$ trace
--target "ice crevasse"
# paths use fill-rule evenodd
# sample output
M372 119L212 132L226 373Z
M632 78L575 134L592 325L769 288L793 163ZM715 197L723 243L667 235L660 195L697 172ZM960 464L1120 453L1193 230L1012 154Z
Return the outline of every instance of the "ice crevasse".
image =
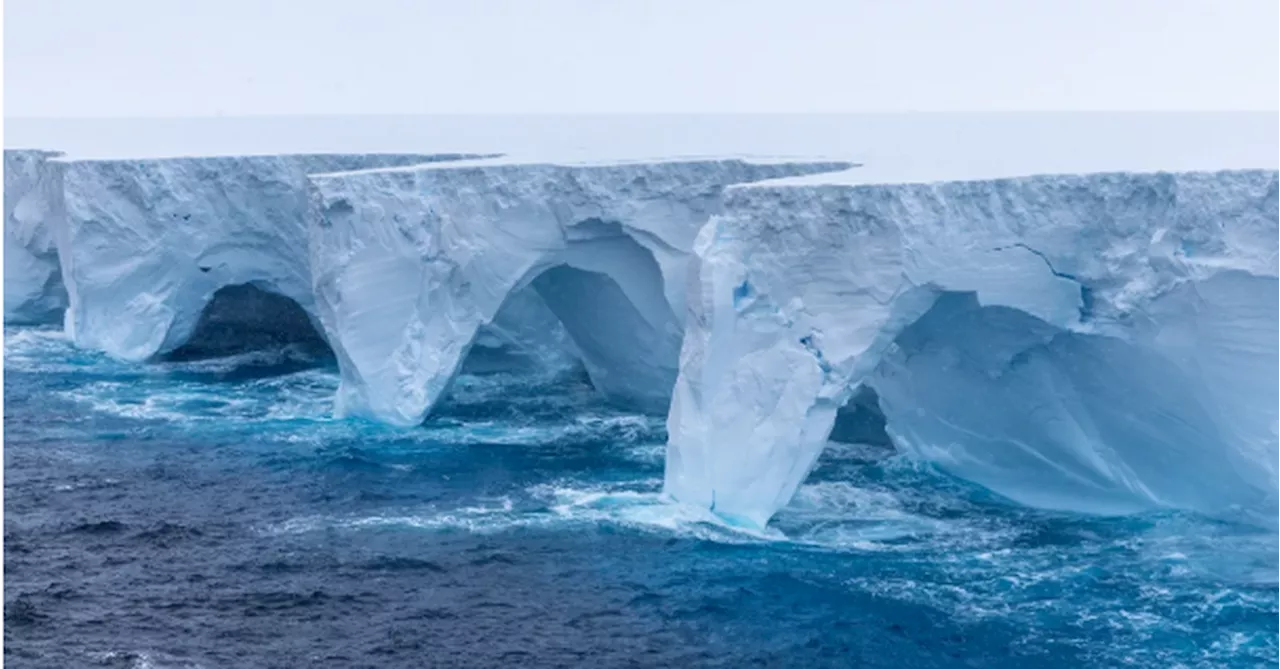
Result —
M848 162L776 163L728 159L595 164L553 164L494 161L437 164L313 175L312 258L318 314L340 364L342 378L336 405L343 414L370 416L392 424L416 426L441 399L477 339L478 329L490 324L511 298L532 287L565 327L596 390L617 403L665 412L675 380L684 323L685 273L698 229L721 208L722 193L731 184L849 168Z
M788 501L824 449L836 412L859 388L874 388L890 437L900 450L1027 505L1107 514L1173 507L1276 524L1277 480L1277 174L1274 170L1207 173L1120 173L917 184L810 185L779 183L729 189L722 211L701 230L689 271L688 318L668 425L666 493L746 525L761 526Z

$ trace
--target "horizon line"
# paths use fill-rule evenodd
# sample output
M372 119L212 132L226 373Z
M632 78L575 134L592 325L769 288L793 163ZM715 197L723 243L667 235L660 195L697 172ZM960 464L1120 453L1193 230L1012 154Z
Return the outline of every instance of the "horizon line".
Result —
M491 111L469 112L276 112L243 114L151 115L3 115L4 121L106 121L155 120L222 120L245 119L364 117L371 118L412 117L592 117L635 116L916 116L1032 115L1073 114L1083 115L1102 114L1280 114L1280 109L1026 109L1022 110L873 110L851 111L666 111L635 112L615 111L573 111L497 112Z

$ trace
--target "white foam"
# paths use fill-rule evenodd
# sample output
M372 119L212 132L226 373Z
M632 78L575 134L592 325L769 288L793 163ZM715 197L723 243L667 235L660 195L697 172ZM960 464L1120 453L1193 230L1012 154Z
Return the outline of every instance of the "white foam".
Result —
M802 489L798 505L783 512L780 524L797 529L792 535L773 527L760 530L732 525L707 509L676 501L658 491L660 479L644 479L619 483L586 483L570 480L531 486L525 491L532 502L516 503L509 496L453 508L428 507L403 513L342 517L304 517L267 528L268 533L298 534L327 529L358 530L391 526L433 531L462 530L490 534L531 527L570 529L576 526L611 525L647 532L728 544L786 543L813 549L843 552L926 550L935 548L937 535L949 534L954 545L994 543L1010 535L959 521L952 524L907 513L891 493L863 490L844 483L818 484ZM918 538L922 541L903 546L904 538Z

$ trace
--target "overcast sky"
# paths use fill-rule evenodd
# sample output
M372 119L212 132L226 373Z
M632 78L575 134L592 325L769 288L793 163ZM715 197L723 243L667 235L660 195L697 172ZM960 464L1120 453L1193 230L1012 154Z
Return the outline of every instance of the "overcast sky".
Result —
M84 116L93 117L409 113L1139 110L1280 109L1277 0L320 0L5 0L4 82L6 116Z

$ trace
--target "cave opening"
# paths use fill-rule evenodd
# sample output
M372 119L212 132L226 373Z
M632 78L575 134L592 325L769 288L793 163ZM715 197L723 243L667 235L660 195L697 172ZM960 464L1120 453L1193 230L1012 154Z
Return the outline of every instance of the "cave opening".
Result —
M538 275L531 284L566 330L581 359L592 386L612 404L649 413L666 413L678 371L678 360L683 333L664 296L662 273L650 252L628 237L620 236L592 251L605 259L612 257L613 264L602 266L595 262L566 262L549 268Z
M459 370L470 375L509 372L547 376L541 372L558 372L556 378L583 383L616 408L665 415L676 379L683 329L666 297L664 276L655 256L617 224L589 219L574 228L579 235L565 250L544 259L508 295L494 319L478 331Z
M851 444L859 444L892 449L893 444L886 430L886 420L881 408L878 393L868 384L863 384L844 406L839 409L828 441Z
M257 351L291 348L306 358L319 360L332 358L332 351L306 311L294 300L249 284L239 284L220 288L205 307L190 338L180 346L162 357L165 362L182 362L231 356Z
M602 401L617 408L655 414L665 412L674 383L679 341L673 347L655 329L653 313L642 313L637 301L652 309L654 297L661 298L661 275L647 251L630 239L617 234L602 244L598 239L587 243L595 257L586 261L578 253L538 268L523 287L510 292L492 321L479 328L458 371L468 379L454 378L436 415L454 419L462 417L505 415L524 420L561 416L565 411L581 410ZM624 268L642 272L644 287L635 286L636 276L624 276L613 266L601 266L590 260L641 251L653 267ZM494 393L495 383L501 383L508 392Z

